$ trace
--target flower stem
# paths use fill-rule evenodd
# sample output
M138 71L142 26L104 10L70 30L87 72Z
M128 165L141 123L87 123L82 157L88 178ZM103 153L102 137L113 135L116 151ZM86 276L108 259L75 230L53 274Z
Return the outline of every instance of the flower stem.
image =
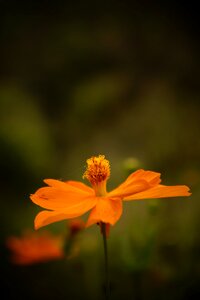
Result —
M105 262L105 299L108 300L109 300L110 292L110 284L109 279L108 262L108 254L107 243L106 228L106 224L102 222L101 225L101 230L103 237L104 252Z

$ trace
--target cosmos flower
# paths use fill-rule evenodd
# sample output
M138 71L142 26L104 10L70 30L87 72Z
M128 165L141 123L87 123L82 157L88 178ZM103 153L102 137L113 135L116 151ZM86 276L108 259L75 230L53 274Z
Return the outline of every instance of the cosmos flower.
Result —
M21 237L17 237L13 236L6 239L6 244L11 253L11 257L10 258L13 263L20 265L28 265L59 259L64 257L63 247L63 243L61 237L51 235L49 232L39 232L41 233L36 232L26 231Z
M83 176L83 178L88 180L92 186L90 187L78 181L61 181L53 179L45 179L44 181L48 186L40 188L33 194L30 197L33 202L46 210L39 212L35 219L35 228L37 229L43 226L59 221L78 217L90 211L86 226L87 227L94 224L103 223L109 226L114 224L121 218L123 207L123 201L141 200L144 199L172 197L183 196L188 196L191 194L188 187L184 185L169 186L161 185L160 173L140 169L130 174L125 181L112 191L108 192L106 188L107 181L110 176L110 166L109 162L104 155L101 155L92 157L87 160L87 168Z

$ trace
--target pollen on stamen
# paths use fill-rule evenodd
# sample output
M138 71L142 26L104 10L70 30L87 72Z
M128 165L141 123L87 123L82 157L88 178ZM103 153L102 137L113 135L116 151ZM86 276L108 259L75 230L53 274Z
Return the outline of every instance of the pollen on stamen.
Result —
M107 159L106 160L104 155L100 155L98 156L94 156L88 159L87 160L87 168L83 175L83 178L85 178L93 185L99 185L97 184L107 180L110 176L110 164L108 160Z

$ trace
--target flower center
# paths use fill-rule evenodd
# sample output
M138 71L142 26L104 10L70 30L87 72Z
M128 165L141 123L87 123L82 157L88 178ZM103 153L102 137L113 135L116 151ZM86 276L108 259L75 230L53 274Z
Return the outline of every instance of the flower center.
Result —
M98 156L94 156L88 159L87 160L87 168L83 175L83 178L85 178L90 182L93 187L95 191L97 196L105 196L106 194L106 182L110 176L110 165L108 160L106 160L104 155L100 155Z

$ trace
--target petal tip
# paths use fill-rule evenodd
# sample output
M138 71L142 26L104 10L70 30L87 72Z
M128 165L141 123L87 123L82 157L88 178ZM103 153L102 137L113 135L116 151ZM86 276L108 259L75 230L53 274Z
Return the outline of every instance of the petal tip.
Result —
M47 178L48 179L43 179L43 182L46 184L50 186L51 179Z
M37 230L42 226L40 226L38 225L36 221L34 221L34 229Z
M185 184L183 187L185 190L185 195L183 196L188 196L192 195L192 192L190 191L190 187L186 186Z

